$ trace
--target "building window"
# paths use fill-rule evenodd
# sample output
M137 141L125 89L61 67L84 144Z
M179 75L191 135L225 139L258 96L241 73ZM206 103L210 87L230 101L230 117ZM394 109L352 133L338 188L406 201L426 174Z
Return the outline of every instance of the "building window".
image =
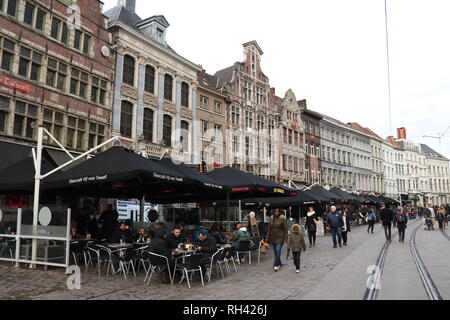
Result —
M127 101L122 101L121 112L121 127L120 131L122 136L124 137L131 138L132 136L132 131L133 111L133 104Z
M233 137L232 150L233 154L238 154L240 150L240 144L239 137L238 135L234 135Z
M264 117L262 115L258 115L257 118L257 123L258 131L263 131L264 129Z
M222 103L218 101L214 101L214 110L217 112L221 112L222 110Z
M145 91L149 93L154 94L155 82L155 70L152 66L148 65L147 65L145 69Z
M188 108L189 106L189 86L186 82L182 82L181 85L181 106L184 107Z
M44 128L46 128L48 132L52 134L53 136L58 142L63 143L62 138L63 129L64 123L64 114L61 112L55 111L48 109L44 109L43 118L44 123L43 121ZM47 137L47 142L51 144L55 144L55 141L49 137Z
M17 10L18 0L8 0L7 13L7 14L15 17L17 13Z
M26 77L34 81L38 81L41 67L42 55L22 46L20 49L19 73L20 76Z
M275 128L275 123L274 119L269 119L268 130L269 128L269 135L270 135L274 132Z
M129 85L134 86L135 70L135 59L129 55L125 55L124 57L123 76L123 81L124 83Z
M153 142L153 136L154 116L154 112L152 109L146 108L144 110L143 129L143 133L144 137L147 142Z
M89 149L95 148L95 147L100 145L105 142L105 126L103 125L92 122L90 122L89 125Z
M188 151L189 147L189 123L186 121L181 121L181 130L180 143L182 143L183 148L183 152Z
M68 42L69 34L69 30L67 24L56 18L53 18L52 20L51 33L51 37L65 44L69 43Z
M66 86L66 84L65 86L68 70L68 66L56 60L49 58L48 60L48 64L46 84L52 87L54 87L64 91Z
M92 77L91 96L91 102L96 103L103 105L105 105L106 94L107 90L107 81L99 78L97 77Z
M86 98L87 96L87 90L89 79L89 74L74 68L72 68L71 75L70 93L76 95L77 95L82 98Z
M253 128L253 112L249 111L245 111L245 124L247 129L249 129Z
M5 70L6 71L11 71L12 69L12 64L14 56L15 48L15 43L9 40L4 38L0 38L1 44L0 48L1 60L1 69Z
M87 120L76 118L78 117L68 116L67 135L67 143L66 141L67 146L73 148L84 149L84 141L86 133L86 126Z
M163 140L166 146L171 147L172 145L172 117L168 115L164 115L163 122Z
M167 74L165 74L164 81L164 99L169 101L173 101L173 78L171 75Z
M88 55L90 51L91 41L92 37L84 33L83 49L83 53L87 55Z
M4 133L6 132L7 124L7 120L9 112L9 105L10 99L6 97L2 96L0 96L0 132Z
M14 135L28 138L33 139L35 138L35 129L37 126L38 106L27 104L18 100L15 105L14 127L13 132Z
M35 28L41 31L45 30L44 29L45 21L46 17L46 13L42 10L41 9L37 9L37 11L35 23Z
M208 98L204 96L200 96L200 103L201 107L207 108L209 104L209 100Z
M33 20L35 8L35 6L28 2L26 2L24 16L24 23L25 23L31 26L33 24Z
M240 125L240 108L235 106L232 106L232 111L231 109L232 117L232 124L235 125Z
M205 135L208 130L208 122L204 120L201 120L201 128L202 138L204 139L206 138Z

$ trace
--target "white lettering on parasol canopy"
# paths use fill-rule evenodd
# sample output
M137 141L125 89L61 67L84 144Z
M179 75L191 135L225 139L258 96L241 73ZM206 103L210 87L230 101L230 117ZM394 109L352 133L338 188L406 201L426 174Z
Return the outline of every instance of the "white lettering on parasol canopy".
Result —
M155 173L153 173L153 176L156 178L165 180L181 182L185 181L183 179L183 178L178 177L174 177L166 175L162 175Z
M69 179L69 184L75 184L87 182L98 181L102 181L107 179L108 177L108 175L103 175L105 176L95 176L85 177L74 179Z

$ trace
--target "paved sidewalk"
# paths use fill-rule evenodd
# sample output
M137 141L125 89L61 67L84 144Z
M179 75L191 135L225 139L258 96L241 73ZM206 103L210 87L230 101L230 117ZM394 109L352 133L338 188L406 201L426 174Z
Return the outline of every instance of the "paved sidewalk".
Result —
M380 227L376 228L378 233L369 235L364 227L359 227L349 234L349 247L333 249L331 236L319 237L316 248L309 249L309 245L306 253L302 254L302 269L300 274L296 274L292 259L277 274L273 270L273 252L267 253L259 265L256 261L256 254L252 265L244 264L238 267L238 272L224 279L214 279L212 283L202 288L200 282L194 282L192 289L188 288L186 283L171 286L160 282L158 278L154 278L148 287L143 284L144 276L142 271L137 278L131 277L126 280L120 275L107 278L103 275L100 279L92 270L82 274L81 290L68 290L66 283L68 276L61 270L43 271L39 270L31 271L24 268L16 269L4 265L0 265L0 299L72 300L102 300L113 299L136 300L231 300L300 300L320 284L323 279L339 264L368 240L380 233ZM315 298L320 299L327 299L327 290ZM283 249L282 262L286 264L286 248Z

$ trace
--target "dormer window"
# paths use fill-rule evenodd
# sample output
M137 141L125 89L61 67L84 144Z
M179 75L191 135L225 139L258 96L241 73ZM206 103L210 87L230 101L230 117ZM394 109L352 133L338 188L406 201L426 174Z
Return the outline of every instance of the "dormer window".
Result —
M157 40L161 42L164 41L164 31L162 29L158 28L156 28L156 32Z

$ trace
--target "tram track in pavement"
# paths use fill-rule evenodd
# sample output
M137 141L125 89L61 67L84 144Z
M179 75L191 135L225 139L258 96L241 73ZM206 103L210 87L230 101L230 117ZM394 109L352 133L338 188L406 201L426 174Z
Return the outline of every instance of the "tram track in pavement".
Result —
M379 274L378 275L379 279L381 279L383 272L387 254L390 246L392 242L398 235L398 231L391 235L391 240L390 242L386 242L379 254L376 262L376 266L378 269ZM377 300L378 295L379 291L376 286L372 286L371 288L367 288L363 299L365 301L370 301ZM418 221L416 221L409 223L408 226L409 226L417 222Z
M450 241L450 237L445 230L440 230L440 231L445 238L449 241Z
M410 243L411 252L413 256L415 263L423 285L429 299L430 300L443 300L443 299L429 272L425 265L417 248L416 241L416 237L417 233L423 226L421 223L413 232ZM450 242L450 240L447 234L447 238Z

